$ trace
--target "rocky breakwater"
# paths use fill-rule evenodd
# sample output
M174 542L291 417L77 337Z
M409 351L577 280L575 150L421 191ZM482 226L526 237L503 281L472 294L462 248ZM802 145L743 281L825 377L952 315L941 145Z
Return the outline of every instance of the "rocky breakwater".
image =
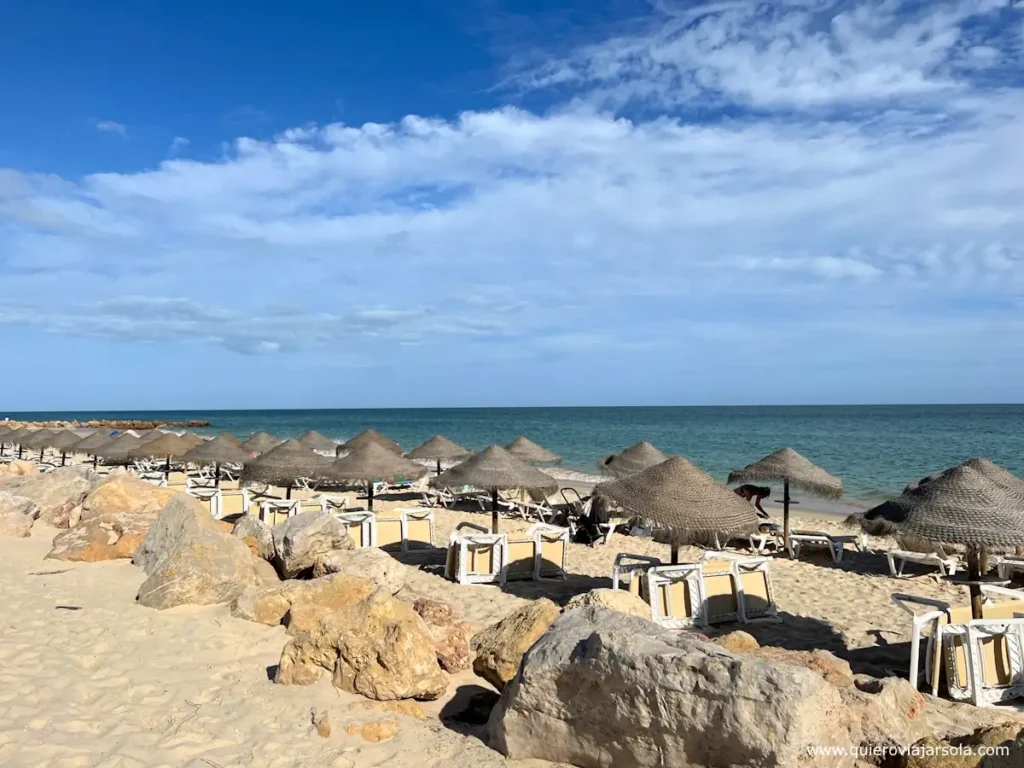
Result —
M179 427L183 428L206 427L212 427L211 423L205 420L167 421L123 420L69 420L29 421L6 420L2 425L12 429L23 428L74 429L93 429L104 428L124 430L147 430L165 427Z

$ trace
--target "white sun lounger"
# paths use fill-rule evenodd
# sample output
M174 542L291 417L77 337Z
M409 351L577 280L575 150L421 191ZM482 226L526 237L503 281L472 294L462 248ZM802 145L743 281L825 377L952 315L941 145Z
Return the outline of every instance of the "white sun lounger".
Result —
M450 536L445 568L445 576L462 584L481 584L494 583L503 584L507 570L507 535L502 533L497 534L489 533L485 528L469 523L460 523Z
M955 574L958 566L958 558L948 556L939 544L929 544L929 551L918 551L909 547L905 541L897 538L900 548L891 550L885 552L890 574L895 577L903 576L904 569L907 562L912 562L922 565L938 567L940 574L951 576Z
M911 633L910 662L908 679L915 688L919 686L923 672L924 682L931 685L933 695L938 695L940 665L940 626L951 623L963 623L971 620L971 606L954 606L948 602L902 593L895 593L890 596L896 605L912 617ZM1018 614L1024 614L1024 592L983 584L981 588L986 600L983 609L986 619L999 620L1013 618ZM922 669L921 641L926 643ZM918 613L917 607L926 609ZM926 629L931 631L926 635Z
M797 557L801 548L807 546L823 547L828 549L833 561L837 563L842 560L846 544L852 544L857 551L864 551L866 547L866 534L840 535L831 534L825 531L796 530L790 532L788 546L794 557Z

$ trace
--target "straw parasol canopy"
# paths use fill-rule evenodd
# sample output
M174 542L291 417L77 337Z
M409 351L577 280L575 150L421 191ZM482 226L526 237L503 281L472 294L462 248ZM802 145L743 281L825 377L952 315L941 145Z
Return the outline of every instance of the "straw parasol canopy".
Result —
M236 437L230 433L224 432L217 436L217 437L227 441L231 443L236 446L241 447L241 441Z
M673 545L673 560L676 555L676 549L680 544L704 543L750 532L758 528L758 519L752 507L728 488L682 457L671 457L663 462L633 475L597 485L594 491L611 499L645 520L665 539Z
M908 485L901 496L883 503L864 513L861 519L862 528L871 534L901 534L940 543L966 545L968 574L974 618L982 618L980 581L981 577L981 549L988 547L1014 547L1024 545L1024 481L986 459L974 459Z
M185 461L203 465L218 465L223 463L236 464L242 464L252 460L252 456L237 444L223 435L219 435L212 440L206 441L189 449L183 456Z
M728 484L743 484L760 481L769 482L783 482L783 498L784 530L783 539L789 550L790 512L791 497L789 491L791 485L826 499L839 499L843 491L842 481L816 465L791 448L783 448L740 470L733 470L728 477Z
M245 464L240 479L242 484L264 483L287 488L289 499L292 486L300 479L321 480L331 477L332 461L304 446L296 440L288 440L262 454L257 458Z
M203 465L214 465L214 480L215 486L219 486L221 464L242 464L252 460L252 456L236 443L231 441L230 436L222 434L213 439L191 448L184 454L183 459L187 462Z
M97 450L98 455L109 461L119 461L126 462L130 451L140 446L139 438L126 433L122 433L100 446Z
M49 445L49 440L55 436L55 433L49 429L44 428L34 430L29 434L24 436L21 443L24 447L33 448L44 448Z
M79 440L73 447L73 451L87 454L93 456L93 466L97 466L97 460L103 447L112 439L108 432L101 431L97 431Z
M372 511L373 499L373 481L378 480L390 482L400 479L416 479L422 477L427 471L424 467L398 455L375 443L369 443L351 451L344 457L336 460L332 465L330 480L362 481L367 483L367 491L368 506Z
M522 436L517 438L507 445L505 447L508 452L523 461L530 463L556 463L561 461L561 457L546 449L528 438Z
M189 445L190 448L195 447L204 443L207 442L207 439L199 435L192 433L186 432L180 435L176 435L179 439Z
M46 447L48 447L53 437L55 437L55 433L49 429L44 428L35 430L29 435L22 439L22 446L25 447L39 450L39 460L42 461Z
M13 445L18 445L18 457L20 458L25 447L23 441L32 435L35 430L23 427L11 431L5 439Z
M347 451L351 451L361 447L369 443L374 443L398 455L402 455L402 449L398 443L373 429L367 429L347 441L341 445L341 449Z
M729 484L741 484L760 481L769 482L784 482L818 496L829 499L839 499L843 491L842 481L816 465L791 448L783 448L744 468L730 473L728 480Z
M314 451L323 452L329 452L334 455L338 447L338 443L313 430L310 430L297 439L299 443Z
M168 433L156 439L145 441L140 440L138 446L129 451L128 457L134 459L165 457L181 458L192 447L188 441L176 435Z
M441 460L457 460L471 456L471 451L459 445L446 437L439 435L434 435L419 446L406 454L406 458L410 459L431 460L437 460L437 474L441 474Z
M242 443L241 447L250 453L257 454L266 452L281 444L283 442L265 432L258 432Z
M617 454L611 455L600 462L600 468L616 477L624 477L642 471L665 461L668 457L649 442L641 441Z
M168 433L155 428L144 432L143 432L138 435L139 442L146 442L160 438L169 433Z
M63 467L66 463L67 454L70 449L82 440L81 436L69 430L62 430L54 434L56 435L48 442L50 447L61 452L61 463Z
M461 463L430 479L430 486L441 488L453 488L468 486L489 490L492 495L492 530L496 533L498 529L498 490L520 489L548 494L558 491L558 483L554 478L518 458L501 446L491 446Z

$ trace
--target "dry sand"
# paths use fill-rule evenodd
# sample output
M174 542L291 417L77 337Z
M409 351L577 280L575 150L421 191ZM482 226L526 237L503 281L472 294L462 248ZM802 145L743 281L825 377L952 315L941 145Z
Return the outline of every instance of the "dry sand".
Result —
M43 559L56 531L40 526L29 539L0 537L0 580L3 584L3 619L0 625L0 765L65 768L127 768L137 766L282 766L375 766L394 765L490 767L507 765L506 761L475 738L450 731L436 717L444 702L423 704L431 719L422 720L368 708L366 699L335 690L327 678L310 687L275 686L267 677L288 638L282 630L231 618L226 607L184 608L160 612L137 606L133 600L144 573L126 561L91 564L72 564ZM375 744L345 732L346 725L370 723L384 719L396 720L400 729L391 741ZM312 724L312 711L327 711L334 731L328 739L320 738ZM453 682L452 690L477 682L470 674Z
M366 699L334 690L327 678L310 687L276 686L267 677L287 639L284 631L231 618L225 606L154 611L134 605L134 596L144 574L128 562L72 564L43 560L55 531L38 525L29 539L0 538L0 580L5 585L3 618L0 624L0 764L7 766L363 766L394 765L483 767L549 765L545 763L507 761L476 739L481 729L442 723L439 714L459 709L458 701L487 685L468 672L453 680L450 692L457 700L425 704L426 720L366 708ZM826 555L809 552L799 560L773 557L771 571L782 623L742 625L765 644L801 649L826 648L849 660L855 671L879 675L906 673L910 620L890 600L896 590L958 603L967 601L966 589L940 581L932 571L907 566L915 575L897 581L889 576L881 553L856 553L834 565ZM588 589L609 586L614 555L621 550L669 559L668 548L646 539L616 535L607 546L570 545L567 580L510 583L505 587L455 585L442 579L443 549L403 558L412 566L405 591L450 601L477 627L494 622L527 600L544 595L562 603ZM376 744L345 732L346 725L393 719L400 726L394 739ZM488 523L487 513L436 510L435 544L441 545L458 522ZM965 705L934 704L942 720L961 720L965 729L985 715ZM800 512L800 526L844 532L836 518ZM326 710L334 731L327 739L318 737L311 714ZM384 499L375 505L381 517L396 508L415 506L413 498ZM525 521L502 519L503 529L512 532L528 527ZM872 539L872 546L883 548L888 542ZM683 550L683 560L700 553Z

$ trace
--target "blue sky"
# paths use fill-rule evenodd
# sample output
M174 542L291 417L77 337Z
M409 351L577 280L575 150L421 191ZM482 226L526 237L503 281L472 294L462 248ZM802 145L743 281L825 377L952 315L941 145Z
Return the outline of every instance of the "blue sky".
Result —
M918 402L1020 402L1024 363L1024 1L687 3L610 0L539 2L429 0L365 3L12 1L0 10L0 348L7 362L32 361L31 376L6 375L0 406L9 410L47 409Z

